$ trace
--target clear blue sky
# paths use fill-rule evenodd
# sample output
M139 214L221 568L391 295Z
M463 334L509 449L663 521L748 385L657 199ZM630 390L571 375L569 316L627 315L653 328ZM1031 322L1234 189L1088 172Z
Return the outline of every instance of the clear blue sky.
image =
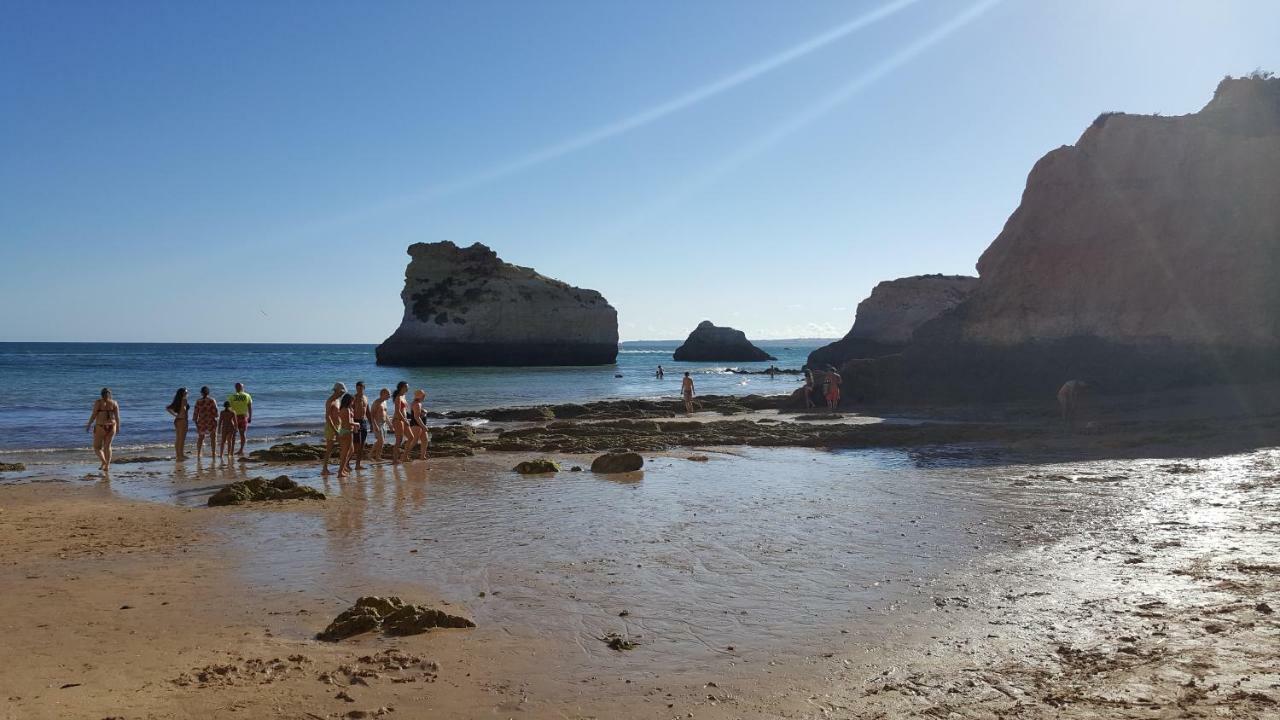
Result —
M1073 142L1100 111L1183 114L1201 108L1222 75L1280 68L1280 2L1141 0L897 0L822 1L684 0L537 2L76 2L5 0L0 15L0 340L312 341L379 342L398 325L406 245L418 241L485 242L505 259L604 294L619 311L622 339L682 338L702 318L738 327L759 338L844 334L857 304L879 280L921 273L967 273L1016 206L1031 164L1051 148Z

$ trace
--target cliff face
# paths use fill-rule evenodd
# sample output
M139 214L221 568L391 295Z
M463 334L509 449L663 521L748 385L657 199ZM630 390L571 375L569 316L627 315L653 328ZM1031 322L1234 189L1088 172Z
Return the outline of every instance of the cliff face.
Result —
M976 277L934 274L902 278L879 283L857 307L854 325L844 338L814 351L807 360L810 367L838 366L851 359L877 357L900 351L911 339L916 329L926 322L955 307L971 293L978 281Z
M875 377L882 397L995 399L1004 396L1051 396L1054 388L1068 378L1090 378L1105 391L1117 392L1280 376L1280 113L1280 79L1224 79L1211 102L1198 113L1177 117L1139 116L1112 113L1100 116L1075 144L1048 153L1032 169L1019 207L978 262L978 287L958 308L920 327L900 358L871 371L860 365L861 374Z
M750 343L743 332L729 327L717 327L709 321L704 321L699 324L682 345L675 350L672 358L678 361L767 361L777 359Z
M618 336L616 311L597 291L581 289L500 260L494 251L479 243L463 249L450 242L412 244L402 299L406 308L399 328L377 348L377 362L383 365L418 366L453 365L582 365L613 364L616 360Z

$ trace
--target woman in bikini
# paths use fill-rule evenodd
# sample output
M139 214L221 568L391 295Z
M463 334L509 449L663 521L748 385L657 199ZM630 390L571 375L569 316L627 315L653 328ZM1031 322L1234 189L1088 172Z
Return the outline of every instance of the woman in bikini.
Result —
M112 441L121 428L119 405L112 397L112 393L109 388L102 388L100 398L94 403L91 415L85 426L87 432L92 426L93 436L93 448L100 461L100 469L108 473L112 455Z
M218 421L218 408L215 400L209 397L210 389L205 385L200 391L201 396L196 402L194 408L194 421L197 432L197 461L201 457L205 437L208 436L211 451L210 458L216 458L217 429Z
M428 433L425 410L423 404L425 397L425 390L419 389L414 392L414 398L410 412L411 436L409 445L406 449L406 454L410 456L415 444L421 448L421 460L427 460L428 438Z
M181 461L186 459L185 452L185 439L189 426L189 412L188 393L185 387L178 388L172 401L166 408L167 413L174 417L176 460Z
M399 463L403 457L405 448L411 438L411 432L410 419L407 413L407 403L404 396L408 389L408 382L402 381L397 384L396 389L392 396L392 428L395 435L395 445L393 449L393 464Z
M354 450L353 437L354 418L352 405L355 398L348 392L342 396L337 411L337 438L339 442L340 452L339 470L337 476L340 479L347 477L350 472L350 460Z

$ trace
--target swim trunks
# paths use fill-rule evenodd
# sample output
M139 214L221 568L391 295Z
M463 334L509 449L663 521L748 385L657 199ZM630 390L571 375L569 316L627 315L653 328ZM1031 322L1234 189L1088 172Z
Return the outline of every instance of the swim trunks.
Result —
M357 440L362 445L366 443L370 428L370 424L368 420L364 418L358 420L358 427Z

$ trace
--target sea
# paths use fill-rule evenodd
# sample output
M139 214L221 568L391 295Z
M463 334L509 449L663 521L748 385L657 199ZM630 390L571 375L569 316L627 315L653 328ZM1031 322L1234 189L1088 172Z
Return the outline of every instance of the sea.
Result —
M555 367L394 368L376 366L373 344L0 343L0 460L6 455L82 450L91 446L91 434L84 427L101 389L108 386L121 407L122 431L114 446L123 451L172 446L172 418L164 411L178 387L187 387L193 404L201 386L208 386L220 404L240 381L254 398L254 418L249 437L260 442L312 434L322 427L324 402L334 382L342 381L353 391L356 380L363 380L371 397L402 380L427 392L427 409L440 412L614 399L678 397L682 373L691 372L699 394L739 395L791 393L801 381L797 375L739 375L729 370L763 370L772 365L786 369L802 368L809 353L831 339L756 341L756 345L778 358L772 362L740 363L676 363L671 357L680 341L623 342L615 366ZM654 378L658 364L665 369L665 380Z

